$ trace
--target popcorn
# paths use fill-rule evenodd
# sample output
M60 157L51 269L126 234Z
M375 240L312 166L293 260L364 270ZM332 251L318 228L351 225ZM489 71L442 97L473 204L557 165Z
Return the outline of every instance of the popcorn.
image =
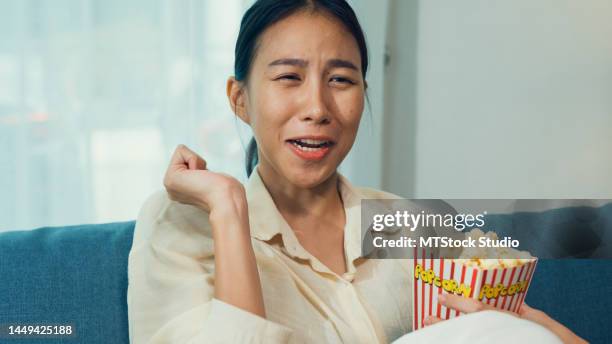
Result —
M528 251L520 251L512 248L502 247L468 247L463 250L459 258L454 260L458 263L473 267L479 267L484 269L512 267L519 266L530 262L534 259ZM492 231L485 233L478 228L466 233L466 237L476 239L484 237L497 241L498 237L496 233ZM495 258L479 258L481 257L497 257Z
M479 301L504 310L518 312L523 302L537 263L537 258L532 257L529 252L503 247L476 247L464 249L459 257L455 259L426 257L424 252L416 252L413 261L414 274L413 289L413 330L417 330L423 327L423 320L429 316L435 316L445 320L461 315L459 311L448 309L437 302L437 294L448 293L475 299ZM475 229L465 235L472 238L487 237L497 240L497 235L493 232L482 233L479 229Z

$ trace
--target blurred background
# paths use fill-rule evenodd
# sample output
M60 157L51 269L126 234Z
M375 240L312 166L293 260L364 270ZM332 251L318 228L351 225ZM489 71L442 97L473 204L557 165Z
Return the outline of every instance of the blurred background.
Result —
M371 62L368 79L370 106L364 114L357 142L340 169L355 184L383 189L410 198L612 198L612 2L608 0L473 0L453 1L431 0L351 0L368 38ZM227 172L244 181L244 149L252 134L232 114L225 93L225 82L233 72L233 50L241 16L253 0L0 0L0 231L44 226L134 220L146 196L161 188L164 170L176 145L183 142L206 158L211 169Z

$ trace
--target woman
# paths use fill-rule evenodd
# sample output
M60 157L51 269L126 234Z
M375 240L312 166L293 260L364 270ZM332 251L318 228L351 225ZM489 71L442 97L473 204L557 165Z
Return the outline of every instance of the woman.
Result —
M336 170L353 145L364 106L368 62L365 39L353 10L344 0L308 1L259 0L247 11L242 21L235 53L235 75L226 82L228 99L235 114L252 128L254 135L247 159L248 182L245 186L230 176L207 169L205 160L181 144L175 151L164 179L166 191L155 194L146 201L138 217L129 262L128 300L131 341L165 343L250 342L283 343L291 342L368 343L390 342L411 330L410 275L409 264L400 260L368 260L360 257L360 199L396 197L385 192L355 187ZM536 325L527 335L555 339L550 330L567 339L578 339L571 332L542 313L527 308L522 316L549 327L550 332ZM459 322L483 320L468 315L423 330L406 337L408 341L429 340L449 329L455 331ZM447 297L448 307L481 314L487 319L499 318L500 312L476 312L487 307L465 299ZM514 317L505 315L504 322Z

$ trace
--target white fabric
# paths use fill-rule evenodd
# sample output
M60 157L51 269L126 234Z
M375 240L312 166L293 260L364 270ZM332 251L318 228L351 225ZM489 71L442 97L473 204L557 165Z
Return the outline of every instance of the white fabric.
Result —
M547 329L531 321L525 320L502 312L492 311L483 311L465 315L435 324L404 336L393 342L393 344L445 343L485 344L524 343L553 344L563 343L560 339Z

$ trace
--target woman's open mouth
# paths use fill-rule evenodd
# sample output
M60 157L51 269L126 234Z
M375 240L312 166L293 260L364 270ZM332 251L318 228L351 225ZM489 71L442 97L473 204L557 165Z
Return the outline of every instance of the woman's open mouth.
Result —
M291 139L286 141L289 145L290 149L299 157L306 160L319 160L325 157L335 142L331 140L323 139L300 138L298 139Z

